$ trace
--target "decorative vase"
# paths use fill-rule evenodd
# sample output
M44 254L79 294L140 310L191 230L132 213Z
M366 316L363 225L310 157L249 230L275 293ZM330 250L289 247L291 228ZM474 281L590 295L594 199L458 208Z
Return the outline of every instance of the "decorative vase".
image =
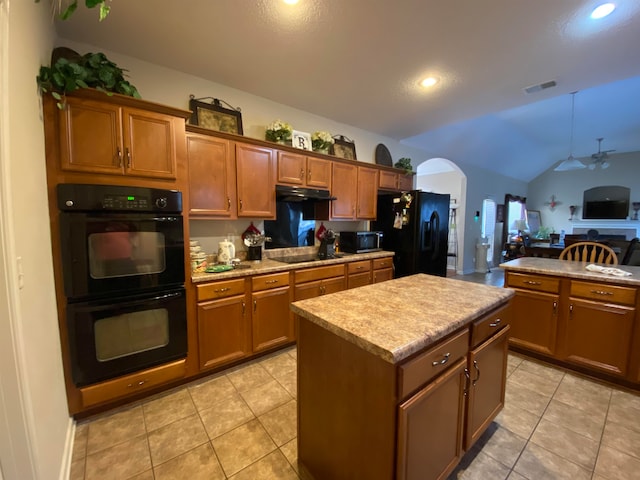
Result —
M315 152L327 155L329 154L329 149L328 147L326 148L321 148L313 150L315 151Z
M287 145L287 141L284 139L279 139L275 142L282 145Z

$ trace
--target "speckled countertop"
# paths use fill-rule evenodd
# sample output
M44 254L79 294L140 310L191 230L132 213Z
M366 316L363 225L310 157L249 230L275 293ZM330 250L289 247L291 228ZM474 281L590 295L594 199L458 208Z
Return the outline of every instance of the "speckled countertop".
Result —
M625 277L617 276L595 272L590 272L584 268L590 263L577 262L554 259L535 257L523 257L499 265L502 269L515 272L545 274L577 279L624 285L640 286L640 267L635 266L613 265L601 265L607 267L613 267L633 274Z
M341 253L342 257L338 258L312 261L300 263L290 264L272 260L268 258L264 258L260 261L244 261L240 264L247 267L218 273L193 273L191 279L193 283L196 283L249 276L287 271L313 267L340 264L351 262L393 256L395 253L388 251L373 252L354 254ZM291 254L287 250L284 254Z
M514 294L513 290L423 274L410 276L292 303L291 310L305 318L393 364L399 363L410 355L431 345L448 334L459 329L508 300Z

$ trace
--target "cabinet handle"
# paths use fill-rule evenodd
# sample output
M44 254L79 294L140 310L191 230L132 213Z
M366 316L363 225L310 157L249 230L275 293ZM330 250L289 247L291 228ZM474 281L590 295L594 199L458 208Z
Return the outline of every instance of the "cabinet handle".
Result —
M244 299L242 302L242 315L244 318L245 312L246 305Z
M216 289L213 291L216 293L222 293L230 290L230 288L228 287L222 287L224 288Z
M542 283L543 282L533 281L523 281L524 284L531 285L541 285Z
M117 146L117 150L118 166L121 167L122 167L123 164L122 163L123 158L122 157L122 152L119 146Z
M356 269L359 270L365 267L361 266L356 266Z
M324 294L326 291L326 290L325 286L321 286L319 287L320 289L320 294Z
M555 315L557 311L557 309L558 303L556 302L558 301L554 301L553 304L553 309Z
M573 312L573 308L574 308L573 304L570 304L569 309L570 316Z
M447 353L443 355L443 359L439 361L434 361L432 362L432 366L437 366L446 364L448 361L450 356L450 352Z
M127 385L127 388L133 388L141 386L145 384L148 380L146 379L140 381L131 383Z
M300 172L300 180L303 180L304 178L304 169L301 169Z
M501 319L499 318L493 322L488 325L491 327L497 327L501 323Z
M465 379L465 386L463 394L464 396L468 396L468 390L470 382L470 371L465 367L464 371Z
M256 312L257 308L257 302L255 299L253 302L253 309L254 313Z
M228 198L228 204L227 211L230 211L231 207L231 201L229 197Z
M311 179L311 171L309 168L307 176L309 182Z
M240 211L244 210L243 209L243 202L241 198L239 201Z
M125 149L127 160L127 168L131 168L131 153L128 147L125 147Z
M605 295L612 296L613 294L613 292L597 290L590 290L590 294L591 293L599 295Z
M273 284L278 283L279 280L275 279L277 280L267 280L266 279L265 284Z
M480 370L478 366L477 361L474 360L473 365L477 372L477 375L475 379L473 380L472 384L475 388L476 384L480 378Z

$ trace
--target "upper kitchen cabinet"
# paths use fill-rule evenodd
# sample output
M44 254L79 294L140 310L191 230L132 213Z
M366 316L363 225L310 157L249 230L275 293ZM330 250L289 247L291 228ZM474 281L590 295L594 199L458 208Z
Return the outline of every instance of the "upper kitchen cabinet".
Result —
M277 162L277 183L282 184L311 187L321 189L331 189L331 161L283 151L278 151Z
M380 169L379 176L379 181L378 188L382 190L404 191L413 190L413 174L406 174Z
M233 146L230 141L212 136L189 133L187 137L187 153L189 165L189 189L190 197L189 214L193 217L203 217L233 219L237 219L236 192L236 173Z
M59 167L62 171L94 174L127 175L158 179L177 179L177 139L183 139L186 112L134 99L119 100L121 96L108 97L100 93L106 100L96 100L93 95L67 96L65 109L58 110L59 139L60 151Z
M378 169L337 162L333 162L332 173L332 195L337 198L331 204L331 218L335 220L341 219L350 220L360 219L367 220L376 218L378 181Z
M357 166L357 203L356 218L366 220L375 220L377 212L377 201L378 169Z
M235 147L237 182L237 217L275 218L275 168L274 150L249 144L236 143Z

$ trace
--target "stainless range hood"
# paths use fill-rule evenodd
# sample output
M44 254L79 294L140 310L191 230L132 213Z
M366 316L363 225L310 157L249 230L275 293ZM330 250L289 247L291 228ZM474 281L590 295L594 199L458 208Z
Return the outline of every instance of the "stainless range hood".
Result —
M314 189L299 187L276 185L276 200L292 202L313 201L336 200L336 197L332 197L328 190Z

